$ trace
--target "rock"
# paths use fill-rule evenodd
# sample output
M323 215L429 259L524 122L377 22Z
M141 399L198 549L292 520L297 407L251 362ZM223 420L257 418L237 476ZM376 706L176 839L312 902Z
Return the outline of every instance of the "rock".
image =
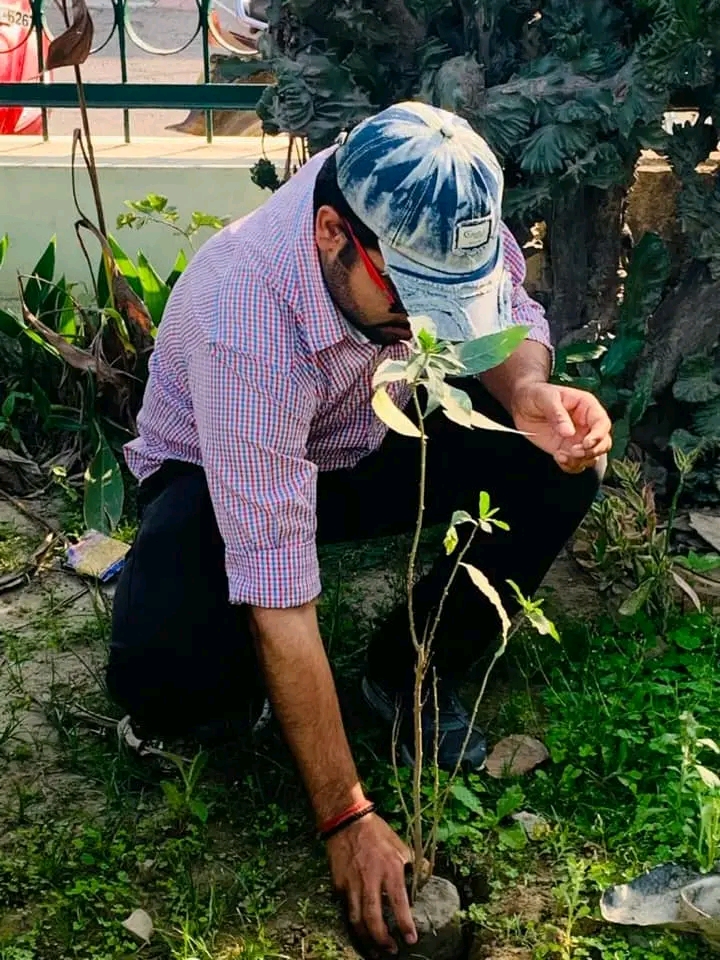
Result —
M709 514L692 512L688 515L690 524L697 534L717 551L720 552L720 516Z
M144 944L149 943L154 931L153 921L147 912L141 909L135 909L128 918L122 922L122 926L136 938L140 942Z
M498 742L486 761L485 768L490 777L497 778L520 776L529 772L549 758L549 753L543 743L532 737L525 735L511 735Z
M418 942L412 946L405 944L395 927L393 919L389 918L389 925L399 947L398 957L417 960L457 960L464 952L464 941L460 919L461 902L457 889L450 881L433 875L426 883L419 892L412 907L412 913L418 935Z
M541 816L527 811L522 811L512 815L512 819L521 824L526 834L530 840L539 840L546 836L550 831L550 826L547 820Z

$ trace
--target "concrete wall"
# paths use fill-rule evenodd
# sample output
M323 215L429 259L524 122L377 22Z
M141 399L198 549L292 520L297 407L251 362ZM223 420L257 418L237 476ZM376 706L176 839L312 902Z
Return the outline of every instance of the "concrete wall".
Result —
M252 184L249 170L263 152L261 138L222 138L208 146L202 139L190 137L144 139L125 145L112 138L98 138L95 146L108 229L131 256L140 248L164 277L170 270L180 247L184 245L181 238L166 228L149 225L139 231L115 228L116 217L124 210L124 201L141 199L150 192L165 195L180 212L180 222L185 223L194 210L235 219L251 211L271 195ZM0 235L9 234L10 250L0 274L0 300L14 299L17 289L17 272L30 272L53 235L57 236L58 274L64 273L70 282L89 282L88 270L73 228L77 218L72 197L70 164L71 140L62 138L45 143L34 138L4 137L0 139ZM76 175L81 206L90 219L96 219L88 179L81 160ZM283 137L264 140L264 153L282 171L288 146ZM94 261L99 260L99 249L91 237L86 240ZM210 235L204 230L198 237Z

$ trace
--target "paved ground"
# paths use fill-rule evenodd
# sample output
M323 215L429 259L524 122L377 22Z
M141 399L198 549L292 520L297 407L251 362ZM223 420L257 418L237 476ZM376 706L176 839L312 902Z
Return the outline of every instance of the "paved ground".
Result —
M194 84L200 78L202 70L202 49L199 35L192 39L198 28L198 11L195 0L129 0L128 9L131 27L139 42L155 49L154 54L142 48L129 36L127 45L128 82L149 84L163 82ZM117 32L113 32L113 13L110 0L96 0L89 6L95 27L95 51L82 69L85 82L121 82ZM177 123L186 116L187 111L148 110L131 112L131 135L136 136L159 136L177 134L167 129L168 125ZM122 112L118 110L96 110L92 112L93 130L96 135L122 135ZM79 122L78 111L61 110L52 112L50 120L50 136L70 135ZM62 32L61 19L51 0L45 0L49 23L53 32ZM232 19L223 9L214 5L223 26L232 25ZM56 71L55 79L73 81L72 70ZM228 7L233 8L235 0L224 0ZM164 55L162 51L179 51Z

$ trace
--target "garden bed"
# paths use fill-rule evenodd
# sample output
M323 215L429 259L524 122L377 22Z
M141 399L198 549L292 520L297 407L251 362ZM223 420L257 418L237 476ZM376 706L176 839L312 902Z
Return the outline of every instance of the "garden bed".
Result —
M107 600L72 574L41 570L28 586L2 596L2 667L0 675L0 952L1 960L124 959L139 947L121 923L137 908L148 912L156 929L143 955L171 960L289 957L323 960L358 956L345 930L291 759L272 723L256 742L212 753L191 798L176 767L153 758L140 759L119 749L114 731L88 720L84 710L115 716L102 691L102 667L108 635ZM462 895L467 949L470 960L592 957L635 960L709 957L708 948L695 938L610 927L599 919L598 903L602 888L637 875L645 866L675 858L698 865L696 794L678 789L683 712L690 712L713 736L720 700L715 677L720 629L707 615L676 616L666 648L658 654L652 622L638 618L626 627L611 625L593 582L566 556L559 560L544 586L555 615L566 624L563 645L520 637L499 672L482 712L493 742L508 733L530 733L546 740L552 761L520 780L496 781L480 773L459 784L445 819L441 874L454 879ZM370 788L391 821L402 825L383 745L356 695L363 644L377 612L397 595L398 544L379 543L366 550L337 548L324 557L326 592L322 613L356 755ZM3 563L21 563L23 550L31 552L44 532L2 507ZM530 838L511 817L523 810L542 816ZM192 815L187 801L200 798L208 810L207 822Z

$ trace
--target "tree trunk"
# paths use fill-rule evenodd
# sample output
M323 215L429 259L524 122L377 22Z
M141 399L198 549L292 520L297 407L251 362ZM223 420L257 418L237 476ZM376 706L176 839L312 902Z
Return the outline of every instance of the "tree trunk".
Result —
M589 251L588 255L589 271L587 292L586 319L593 330L604 331L611 329L617 316L619 285L618 269L620 264L623 222L623 211L627 189L620 184L605 191L600 191L595 188L588 190L588 207L596 213L587 217Z
M643 372L654 365L653 396L658 397L674 380L681 362L690 355L705 353L716 345L720 336L720 281L712 281L706 265L695 261L677 288L662 302L649 322L647 343L642 355L637 380L642 378Z
M616 317L619 280L618 275L622 237L622 216L626 187L619 185L606 191L590 188L581 189L556 200L547 226L547 241L552 274L552 300L548 314L554 341L557 345L572 340L575 331L589 326L592 333L611 328Z
M560 345L573 330L583 326L585 322L588 278L587 227L585 200L585 191L581 190L560 197L555 201L547 224L547 242L551 268L553 293L548 315L553 342Z

